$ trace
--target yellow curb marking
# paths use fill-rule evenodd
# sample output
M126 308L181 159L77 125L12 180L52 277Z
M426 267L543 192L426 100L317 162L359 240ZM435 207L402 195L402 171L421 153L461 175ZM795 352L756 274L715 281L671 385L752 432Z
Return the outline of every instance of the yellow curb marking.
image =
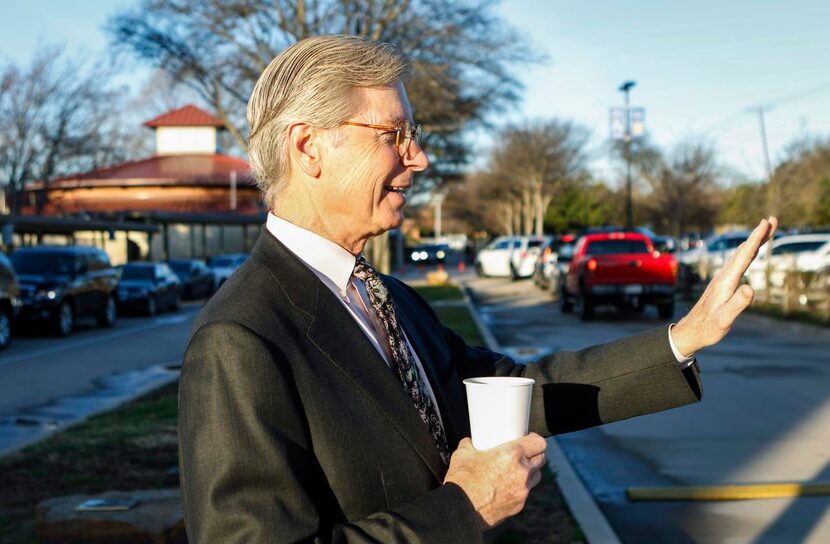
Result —
M701 501L744 500L799 497L810 496L830 495L830 483L820 483L804 484L798 483L780 483L776 484L755 484L712 486L662 487L627 487L627 495L630 501Z

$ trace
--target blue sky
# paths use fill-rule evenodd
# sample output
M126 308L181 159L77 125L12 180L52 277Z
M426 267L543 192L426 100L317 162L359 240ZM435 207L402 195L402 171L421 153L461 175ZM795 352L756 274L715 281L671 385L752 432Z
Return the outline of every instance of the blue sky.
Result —
M623 103L617 87L628 78L638 81L632 93L632 105L646 107L647 128L652 139L662 146L671 146L685 139L707 139L715 143L722 163L752 179L765 175L757 114L746 112L752 106L774 104L765 117L772 161L779 159L786 144L802 134L830 136L830 34L826 29L830 16L830 2L814 0L779 2L739 0L729 1L625 1L507 0L497 10L551 59L543 65L525 68L519 74L526 87L523 104L503 118L510 120L556 116L571 119L589 127L593 131L598 169L614 181L615 169L608 165L602 144L608 135L608 108ZM0 5L0 60L26 62L39 43L62 43L71 49L96 54L106 47L107 39L101 28L108 16L122 7L134 5L133 0L4 0Z

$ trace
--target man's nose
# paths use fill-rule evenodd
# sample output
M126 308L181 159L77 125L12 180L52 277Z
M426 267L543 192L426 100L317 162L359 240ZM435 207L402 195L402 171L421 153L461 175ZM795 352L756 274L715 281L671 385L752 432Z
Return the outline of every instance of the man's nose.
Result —
M427 154L418 142L413 139L410 143L409 148L402 160L404 166L412 169L415 171L424 171L429 165L429 159Z

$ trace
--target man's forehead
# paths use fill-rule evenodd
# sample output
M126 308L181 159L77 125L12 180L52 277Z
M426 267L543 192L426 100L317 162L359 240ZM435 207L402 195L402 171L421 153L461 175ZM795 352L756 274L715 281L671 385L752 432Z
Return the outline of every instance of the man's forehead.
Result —
M373 122L384 124L394 124L400 121L412 121L412 109L403 86L400 82L393 86L357 88L360 99L359 115L369 119Z

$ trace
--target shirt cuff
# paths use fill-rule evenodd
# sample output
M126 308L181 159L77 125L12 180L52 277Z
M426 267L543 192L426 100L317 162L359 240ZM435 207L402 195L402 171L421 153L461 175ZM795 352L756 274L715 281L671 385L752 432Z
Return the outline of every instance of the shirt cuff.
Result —
M671 333L671 330L676 323L672 323L668 329L668 336L670 347L677 361L678 365L682 370L688 367L695 361L694 354L690 356L685 356L680 353L673 341Z

